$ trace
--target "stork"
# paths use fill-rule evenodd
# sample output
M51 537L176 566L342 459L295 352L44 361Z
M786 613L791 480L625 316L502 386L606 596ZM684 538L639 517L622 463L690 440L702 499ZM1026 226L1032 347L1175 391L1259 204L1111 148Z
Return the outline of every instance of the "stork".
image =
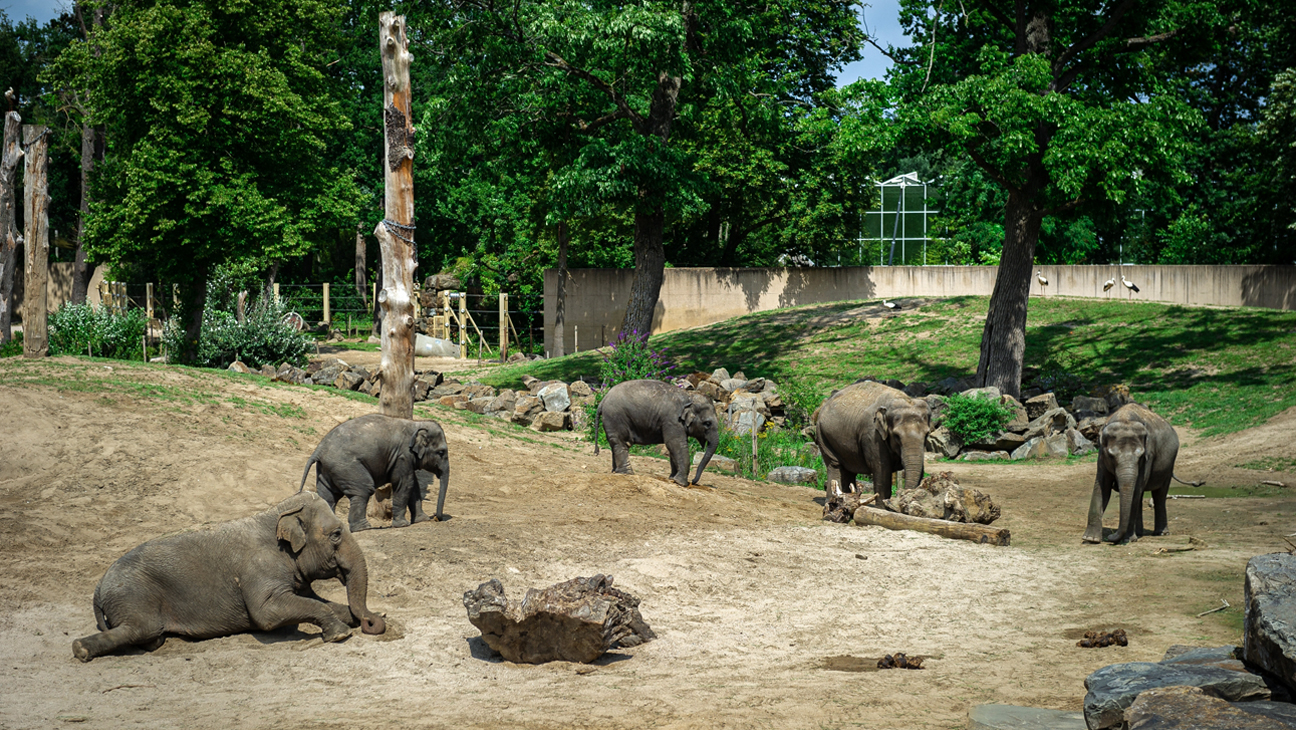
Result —
M888 301L884 298L882 301L882 305L889 309L894 309L898 308L897 303Z
M1109 292L1113 287L1115 283L1115 277L1111 277L1104 283L1102 288L1104 292Z
M1132 294L1139 292L1138 286L1132 282L1126 279L1122 273L1121 278L1121 282L1130 292L1130 297L1132 300Z
M1043 275L1042 270L1037 271L1037 280L1042 288L1042 292L1041 296L1043 296L1049 283L1048 279Z

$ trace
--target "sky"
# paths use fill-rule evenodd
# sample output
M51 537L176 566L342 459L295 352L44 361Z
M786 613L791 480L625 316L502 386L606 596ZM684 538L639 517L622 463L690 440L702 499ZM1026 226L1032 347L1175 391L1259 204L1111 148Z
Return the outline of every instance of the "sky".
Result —
M29 16L35 19L42 25L56 17L72 7L74 0L0 0L0 6L5 12L11 21L16 23L24 20Z

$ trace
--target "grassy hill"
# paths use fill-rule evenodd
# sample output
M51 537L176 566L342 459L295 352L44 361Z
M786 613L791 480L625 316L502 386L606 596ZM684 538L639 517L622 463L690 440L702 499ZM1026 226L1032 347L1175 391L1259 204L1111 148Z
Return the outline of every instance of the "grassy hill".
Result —
M1076 393L1116 382L1129 385L1135 397L1182 426L1191 426L1209 435L1247 429L1296 404L1296 313L1252 308L1193 308L1155 303L1032 297L1028 317L1026 363L1031 372ZM707 326L654 336L650 344L667 352L680 373L724 367L753 377L768 376L812 401L862 376L931 382L975 373L988 298L959 297L940 300L899 300L904 308L894 312L880 307L876 300L839 302L758 313ZM523 373L546 379L566 379L598 374L601 358L595 351L482 372L482 381L498 386L518 387Z

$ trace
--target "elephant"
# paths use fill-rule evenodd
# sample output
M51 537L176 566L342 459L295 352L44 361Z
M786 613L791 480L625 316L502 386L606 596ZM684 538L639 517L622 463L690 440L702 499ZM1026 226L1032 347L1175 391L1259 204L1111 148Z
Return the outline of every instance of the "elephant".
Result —
M1114 488L1120 493L1120 521L1118 531L1108 538L1115 543L1134 541L1144 534L1142 511L1144 493L1151 493L1154 505L1154 536L1167 534L1166 502L1171 479L1196 488L1205 482L1186 482L1173 474L1179 443L1175 429L1164 419L1142 405L1130 403L1123 406L1110 416L1100 432L1097 471L1083 542L1094 544L1102 542L1102 518Z
M376 488L390 482L392 486L392 527L402 527L411 524L407 511L414 523L428 521L422 503L426 495L424 486L419 483L416 472L421 469L439 476L436 520L444 520L443 508L450 474L446 438L440 425L434 421L418 421L391 417L380 414L369 414L337 425L321 440L306 464L299 492L303 489L312 464L317 464L317 492L332 508L344 494L349 498L349 528L353 533L371 528L366 516L367 505Z
M695 485L718 447L719 423L713 403L704 395L689 392L663 381L643 379L622 382L612 387L605 395L596 411L595 432L595 454L600 453L597 437L600 420L612 451L614 473L633 474L629 461L629 444L665 444L670 454L671 479L682 486L687 486L690 462L688 439L692 437L705 445L705 451L692 481Z
M839 496L830 492L834 489L860 491L855 476L870 473L879 504L891 498L893 473L903 467L905 489L917 488L924 472L923 458L926 438L931 429L931 413L927 400L911 398L901 391L873 381L860 381L833 393L820 407L813 418L815 424L814 439L822 454L827 471L828 497Z
M384 619L367 608L368 569L359 545L323 500L308 492L292 496L272 508L246 518L150 540L132 549L110 566L94 591L93 608L99 632L73 641L73 655L84 662L126 646L141 645L151 651L161 646L168 634L204 639L307 622L320 626L324 642L342 641L351 635L349 628L360 625L365 633L382 634L386 628ZM312 591L311 581L336 577L347 587L349 606L326 601Z

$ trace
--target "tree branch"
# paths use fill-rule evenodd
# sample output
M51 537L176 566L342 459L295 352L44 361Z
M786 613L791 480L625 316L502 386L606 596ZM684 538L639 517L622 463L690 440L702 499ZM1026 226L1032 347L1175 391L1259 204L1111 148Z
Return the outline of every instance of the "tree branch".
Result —
M968 146L968 154L973 160L990 178L1010 192L1020 194L1020 189L1009 181L1003 173L986 161L974 147Z
M555 53L545 50L545 65L560 69L570 74L586 80L591 86L607 95L617 108L619 114L631 120L637 128L643 124L643 117L636 112L617 94L615 89L612 85L593 74L581 68L572 65Z
M911 61L898 58L879 45L870 37L865 37L866 41L894 63L899 65L912 66L921 66L921 61Z
M1062 66L1075 56L1092 47L1098 42L1109 35L1119 21L1132 6L1135 0L1126 0L1113 11L1111 16L1103 26L1061 53L1053 64L1054 76L1058 74Z

